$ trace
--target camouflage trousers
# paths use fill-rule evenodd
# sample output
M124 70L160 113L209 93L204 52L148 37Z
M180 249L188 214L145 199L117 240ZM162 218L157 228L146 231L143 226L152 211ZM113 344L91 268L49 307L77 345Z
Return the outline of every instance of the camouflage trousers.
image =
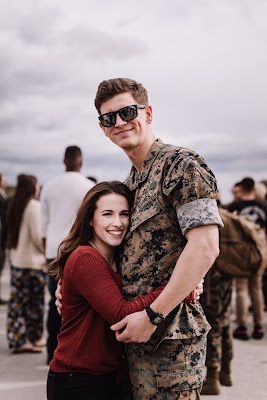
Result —
M207 356L206 363L207 367L221 369L221 365L225 362L232 361L233 355L232 334L230 330L230 325L224 327L220 327L217 330L214 326L208 335L207 344Z
M232 278L224 275L216 268L216 262L214 265L205 277L204 287L204 291L201 296L200 301L208 321L212 328L208 333L207 342L207 354L206 363L207 367L221 369L221 364L225 361L230 361L233 357L233 343L230 325L231 300L232 292Z
M200 400L199 394L202 386L205 362L206 350L206 335L185 339L165 340L161 342L157 349L153 352L147 350L146 344L129 343L126 348L130 378L133 392L133 396L135 400L172 400L176 399L191 400Z

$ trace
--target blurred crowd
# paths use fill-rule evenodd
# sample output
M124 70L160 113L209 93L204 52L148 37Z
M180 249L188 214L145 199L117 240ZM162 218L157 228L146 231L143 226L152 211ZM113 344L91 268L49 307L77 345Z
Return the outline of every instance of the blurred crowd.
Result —
M57 255L58 246L67 235L74 221L79 206L88 190L94 186L97 180L91 176L87 178L80 173L82 166L82 153L80 148L76 146L68 146L64 155L65 173L56 176L44 185L40 197L40 188L36 177L28 174L20 174L17 178L17 182L14 192L11 196L6 196L6 182L4 174L0 174L0 208L1 212L0 239L0 277L6 258L8 259L11 275L10 297L8 302L0 297L1 304L7 303L7 340L10 351L17 354L26 352L31 353L37 353L42 351L41 347L47 346L47 365L51 360L57 344L57 336L60 332L61 318L56 309L55 300L56 280L46 274L46 267ZM48 338L44 338L44 296L46 283L51 295L47 321Z
M207 373L201 393L205 395L219 395L221 390L221 385L232 386L231 363L233 356L233 337L240 340L249 340L251 337L256 340L260 340L264 337L263 324L263 314L267 309L267 278L266 269L267 263L266 250L267 206L267 180L255 184L254 180L250 177L246 177L239 182L235 183L232 189L233 201L227 204L222 204L218 199L218 204L224 227L220 232L220 254L205 278L204 292L200 300L208 320L212 328L208 334L206 363ZM235 309L237 325L232 333L231 328L232 294L235 290ZM253 331L249 333L248 329L249 311L252 315Z

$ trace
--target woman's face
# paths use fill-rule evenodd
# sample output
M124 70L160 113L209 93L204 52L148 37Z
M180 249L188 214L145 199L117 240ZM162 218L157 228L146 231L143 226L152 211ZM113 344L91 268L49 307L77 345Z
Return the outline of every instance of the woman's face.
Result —
M97 207L94 213L93 219L91 222L94 232L93 236L93 240L97 247L101 248L106 247L116 247L120 245L124 237L129 225L129 208L127 200L124 196L117 194L112 194L104 195L97 201L96 205Z

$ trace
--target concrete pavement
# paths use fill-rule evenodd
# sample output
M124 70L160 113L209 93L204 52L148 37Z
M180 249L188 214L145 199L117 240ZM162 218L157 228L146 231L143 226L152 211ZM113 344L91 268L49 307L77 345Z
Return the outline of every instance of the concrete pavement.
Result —
M8 349L6 337L6 320L7 306L0 305L0 400L46 400L46 378L48 370L48 366L46 364L46 352L44 347L42 353L34 354L25 353L16 355L11 353ZM10 277L8 265L6 264L1 280L1 295L4 299L8 299L9 295L9 287ZM48 294L46 294L46 299L48 299Z
M46 396L45 392L48 367L46 364L46 353L45 348L41 354L27 354L27 353L16 355L10 353L7 346L6 337L6 306L0 306L0 400L45 400ZM233 375L234 387L222 387L221 395L213 396L201 396L202 400L267 400L267 313L264 314L264 325L265 337L258 341L251 339L247 343L234 339L234 346ZM7 264L2 276L1 283L2 288L1 293L4 298L8 300L9 290L9 270ZM252 326L250 326L250 331L252 330ZM48 301L48 294L46 298Z

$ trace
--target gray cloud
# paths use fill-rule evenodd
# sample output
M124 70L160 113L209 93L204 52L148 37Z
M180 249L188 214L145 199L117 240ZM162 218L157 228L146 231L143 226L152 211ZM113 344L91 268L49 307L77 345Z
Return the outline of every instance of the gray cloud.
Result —
M19 24L17 24L16 29L18 40L24 41L26 46L35 46L39 47L41 45L46 46L53 45L56 38L57 32L60 26L60 22L64 19L64 10L59 7L53 6L45 6L44 4L38 7L32 5L31 9L21 19Z
M99 59L113 59L117 60L118 58L123 59L133 58L137 55L142 56L143 53L149 51L149 46L137 38L130 34L123 36L117 33L109 34L103 31L94 29L88 29L88 27L75 27L61 35L62 43L69 47L67 48L73 56L80 53L81 48L83 48L84 56L89 57L96 57Z
M27 0L28 7L22 12L17 0L11 0L0 6L0 105L0 170L7 174L9 182L14 183L17 174L23 172L35 173L42 183L63 170L62 155L65 147L70 144L78 144L83 149L85 161L83 172L88 175L95 175L100 179L125 179L130 167L127 157L104 137L98 126L96 113L93 103L96 90L101 80L119 76L128 76L140 81L147 87L154 112L153 127L155 134L167 142L191 148L199 152L210 163L228 200L231 184L245 175L253 175L257 180L267 176L266 166L267 86L266 76L267 64L266 46L267 38L267 7L264 1L250 2L225 0L221 1L171 0L163 4L161 0L136 1L134 5L123 0L118 0L115 7L107 0L91 4L87 1L81 0L78 5L74 0L58 1L44 0L40 5L32 0Z

